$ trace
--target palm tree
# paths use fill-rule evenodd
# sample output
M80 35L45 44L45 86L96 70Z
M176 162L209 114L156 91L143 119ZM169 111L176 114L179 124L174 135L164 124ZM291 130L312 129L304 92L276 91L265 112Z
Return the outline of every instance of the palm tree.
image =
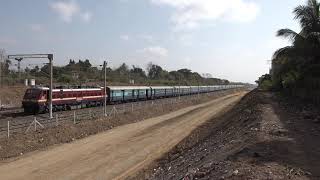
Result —
M277 36L282 37L288 38L293 41L293 44L294 45L282 48L275 52L274 58L281 56L312 56L314 55L319 56L320 48L320 3L316 0L308 0L306 5L300 5L294 9L293 13L295 14L295 20L299 20L302 30L298 33L292 30L287 28L285 29L281 29L277 32Z
M320 3L316 0L308 0L306 5L301 5L295 8L293 12L295 16L294 19L299 21L301 27L301 31L299 33L287 28L285 29L281 29L277 32L277 36L287 38L292 41L292 45L280 49L275 52L273 56L272 67L272 79L274 86L279 87L284 87L289 83L292 88L299 80L311 75L306 75L313 71L318 71L317 61L320 60L320 15Z

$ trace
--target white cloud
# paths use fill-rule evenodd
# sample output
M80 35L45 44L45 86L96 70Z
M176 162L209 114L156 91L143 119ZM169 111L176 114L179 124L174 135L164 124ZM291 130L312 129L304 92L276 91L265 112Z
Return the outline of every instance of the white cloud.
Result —
M232 4L233 5L231 9L232 12L228 18L232 21L243 23L247 22L251 22L255 20L260 10L259 6L255 3L251 2L246 2L243 0L234 0Z
M141 50L138 50L139 53L142 53L148 56L159 57L167 57L168 55L168 50L165 48L158 46L154 46L152 47L147 47Z
M136 40L140 39L148 42L153 42L155 40L153 36L145 34L139 35L134 35L130 36L126 34L122 34L120 37L121 40L126 41L127 41L131 39L132 40Z
M150 35L144 34L142 35L139 36L139 37L144 40L149 42L153 42L154 41L154 37Z
M189 57L185 57L183 60L184 63L188 65L190 65L190 64L192 61L193 60Z
M86 22L90 22L90 21L92 18L92 13L88 12L83 12L85 13L81 14L82 19Z
M0 37L0 45L4 45L5 46L9 45L13 45L17 43L17 40L12 38L6 37Z
M178 42L179 41L181 45L186 46L192 46L194 40L193 35L189 34L179 34L178 38Z
M45 31L45 27L43 25L39 24L31 24L30 27L31 31L38 32L44 32Z
M77 0L70 0L68 1L57 1L50 4L51 9L58 14L63 21L68 23L72 22L74 17L77 16L81 18L84 22L88 22L90 21L92 17L92 13L87 11L83 12L82 12L81 8L77 2L75 1Z
M80 8L78 4L74 1L64 2L66 1L59 1L57 2L51 3L50 7L57 13L58 13L62 20L66 22L71 22L73 18L75 15L76 14L80 12Z
M130 39L129 35L121 35L120 38L121 40L128 41Z
M242 0L150 0L153 4L160 5L166 5L176 9L170 20L174 23L174 30L193 29L198 27L201 23L220 20L224 20L234 22L250 22L256 19L257 15L259 12L259 6L255 3L250 1Z
M267 44L267 48L268 48L273 51L276 51L277 49L291 45L291 44L288 40L277 37L274 37L268 41Z

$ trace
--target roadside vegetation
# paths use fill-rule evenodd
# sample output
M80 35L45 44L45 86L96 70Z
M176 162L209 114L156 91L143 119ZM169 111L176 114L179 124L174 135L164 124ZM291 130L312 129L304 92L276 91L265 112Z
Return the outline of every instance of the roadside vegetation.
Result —
M300 23L301 28L301 32L296 32L290 29L281 29L277 32L277 36L286 38L292 41L292 45L280 49L275 52L272 59L272 68L269 74L261 76L257 82L261 89L270 90L278 90L284 92L288 95L314 101L319 104L320 100L320 9L320 4L318 0L308 0L306 4L300 5L293 10L294 18L296 20Z

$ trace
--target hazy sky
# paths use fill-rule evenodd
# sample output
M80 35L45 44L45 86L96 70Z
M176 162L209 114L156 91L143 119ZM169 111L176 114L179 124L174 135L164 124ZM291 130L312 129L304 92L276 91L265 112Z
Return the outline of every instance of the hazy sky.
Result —
M0 48L4 48L9 53L54 53L55 59L55 64L66 64L70 58L77 59L89 58L96 65L101 64L106 58L111 66L115 67L124 62L130 65L134 64L144 68L149 61L160 65L169 70L184 68L188 68L201 73L211 73L214 77L225 78L232 81L253 82L262 74L268 72L270 64L266 61L271 58L273 51L288 44L288 42L274 36L278 29L288 27L298 30L299 26L293 19L292 11L295 6L306 2L302 0L89 0L7 0L1 2L0 11Z

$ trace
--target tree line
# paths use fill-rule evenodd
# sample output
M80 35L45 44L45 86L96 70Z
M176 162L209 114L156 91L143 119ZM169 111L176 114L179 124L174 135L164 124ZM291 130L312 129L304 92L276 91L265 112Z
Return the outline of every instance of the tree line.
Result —
M152 63L148 63L146 70L138 66L134 65L130 67L124 63L119 66L120 67L114 68L106 67L107 81L109 85L127 85L131 84L140 85L196 85L206 85L225 84L229 84L230 81L211 77L209 73L204 77L200 75L200 74L189 69L181 69L174 71L168 71L156 64ZM102 85L104 80L104 72L103 67L95 66L92 65L89 59L79 60L70 59L68 64L64 66L54 66L53 71L54 83L57 85L73 85L77 86L82 85ZM1 63L2 73L2 80L5 84L12 85L23 83L24 79L36 79L37 84L47 85L49 81L49 65L39 66L34 66L33 68L25 67L21 73L10 69L12 65L11 61L7 60Z
M292 46L283 47L275 52L272 59L272 67L270 73L262 76L256 81L262 89L279 90L285 92L290 95L312 100L317 99L317 102L320 96L320 21L320 3L316 0L308 0L305 5L300 5L293 10L294 19L298 21L301 27L300 32L296 32L288 28L281 29L277 32L277 36L286 38L292 41Z

